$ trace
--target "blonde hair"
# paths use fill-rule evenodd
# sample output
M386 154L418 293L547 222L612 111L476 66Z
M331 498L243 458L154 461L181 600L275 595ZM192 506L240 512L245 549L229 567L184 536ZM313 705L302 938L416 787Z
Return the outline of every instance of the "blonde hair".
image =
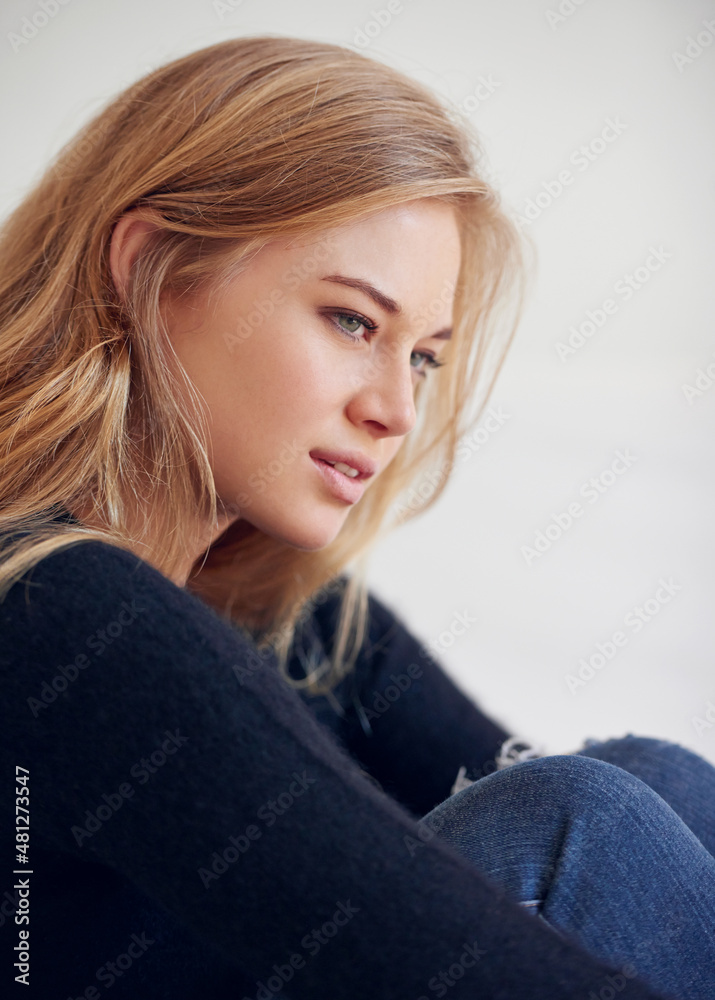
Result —
M59 548L96 538L134 552L142 544L147 560L168 577L196 546L198 522L217 523L217 504L207 452L203 412L184 403L169 370L170 349L158 310L163 291L220 287L270 239L318 233L372 212L419 198L437 198L456 207L462 242L462 264L455 294L453 334L444 354L450 364L416 388L418 422L387 469L350 510L337 539L319 551L303 551L235 522L195 562L187 587L276 653L288 682L328 692L352 668L366 633L365 558L377 539L396 522L388 517L400 495L432 471L441 470L424 505L407 510L407 518L434 503L447 483L459 440L480 416L513 335L521 301L520 239L489 184L478 175L479 144L462 117L421 86L386 66L339 46L276 36L228 40L187 55L147 75L116 98L68 143L0 231L0 443L0 534L27 533L5 545L0 563L0 598L32 566ZM291 678L285 667L298 624L334 587L343 594L331 659L316 666L304 679ZM108 264L113 225L130 208L159 224L130 272L125 301L116 291ZM90 504L98 529L52 521L58 512L75 504ZM143 512L143 533L130 525L138 508ZM356 568L343 589L341 575L350 564Z

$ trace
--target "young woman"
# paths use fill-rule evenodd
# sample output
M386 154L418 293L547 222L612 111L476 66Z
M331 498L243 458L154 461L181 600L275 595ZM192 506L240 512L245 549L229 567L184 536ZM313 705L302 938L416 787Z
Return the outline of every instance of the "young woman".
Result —
M518 239L478 168L473 136L433 95L389 68L337 46L261 36L229 41L179 59L133 85L79 134L5 224L0 243L1 499L0 602L4 866L2 995L137 998L481 998L712 997L715 966L715 768L680 746L634 736L586 746L577 754L510 761L510 735L466 698L390 610L365 591L363 557L388 526L400 495L435 469L449 470L457 443L485 402L511 334L520 273Z

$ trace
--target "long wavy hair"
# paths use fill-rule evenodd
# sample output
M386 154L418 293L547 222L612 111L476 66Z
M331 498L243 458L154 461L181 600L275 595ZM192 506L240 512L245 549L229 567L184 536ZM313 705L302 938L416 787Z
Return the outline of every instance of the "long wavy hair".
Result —
M340 46L280 37L235 38L194 52L150 73L119 95L67 144L0 230L0 531L6 543L0 552L0 597L38 561L68 545L96 539L138 553L168 577L197 545L197 524L216 523L219 507L207 452L206 414L197 395L178 392L159 305L163 292L221 288L270 239L313 234L416 198L436 198L456 208L463 256L455 294L453 335L442 356L450 363L416 388L417 423L392 462L351 509L337 538L319 551L298 550L236 520L195 563L185 586L250 635L261 648L273 648L288 682L327 694L351 668L365 638L367 600L366 558L375 541L397 524L432 505L446 485L459 441L480 417L515 329L522 299L524 270L519 236L481 172L478 138L458 111L394 69ZM313 665L304 678L292 678L285 667L300 623L335 587L340 593L340 613L330 656ZM130 209L158 223L132 269L124 296L117 293L108 263L113 225ZM96 528L56 520L58 512L89 504ZM429 482L427 499L421 505L398 503L408 490Z

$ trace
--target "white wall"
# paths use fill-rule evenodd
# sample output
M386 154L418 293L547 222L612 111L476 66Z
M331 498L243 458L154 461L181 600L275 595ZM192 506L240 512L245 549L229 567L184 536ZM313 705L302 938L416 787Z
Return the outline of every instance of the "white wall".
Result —
M396 531L372 561L371 584L426 642L442 639L440 658L459 683L508 727L556 752L575 749L586 736L605 737L630 732L672 738L715 762L713 450L715 392L701 376L702 393L688 400L682 388L715 361L713 314L715 3L698 0L502 0L403 0L381 30L372 12L386 11L387 3L271 0L213 3L209 0L43 0L6 0L0 11L1 132L6 148L0 180L0 214L14 206L51 156L101 104L144 72L182 53L236 35L274 32L354 45L410 73L468 109L485 140L493 178L516 215L541 193L543 209L524 229L535 245L540 267L519 332L492 399L504 422L456 470L448 490L432 510ZM574 501L583 513L545 552L528 561L522 550ZM564 361L554 348L609 298L618 308ZM622 646L587 682L571 692L565 679L620 630ZM608 471L619 450L632 461L593 503L579 493L584 484ZM672 581L672 597L636 632L629 614L643 603L668 596L659 580ZM626 299L621 280L650 261L649 279ZM592 147L593 163L580 159L578 149L597 140L609 119L621 124ZM477 620L447 648L455 613ZM546 188L566 169L570 183L547 205ZM662 248L660 264L650 248Z

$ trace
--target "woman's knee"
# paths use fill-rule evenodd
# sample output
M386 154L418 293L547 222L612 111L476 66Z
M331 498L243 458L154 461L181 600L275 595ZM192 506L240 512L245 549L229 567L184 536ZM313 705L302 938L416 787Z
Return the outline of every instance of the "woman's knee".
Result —
M536 796L539 802L550 809L557 805L566 810L591 808L601 813L610 806L622 808L624 801L641 799L645 790L642 781L616 764L606 759L583 755L552 755L524 762L513 767L514 776L524 787L526 793Z
M622 737L613 738L600 742L595 741L587 744L574 755L606 761L634 774L649 774L667 763L683 764L697 756L691 751L676 743L660 738L637 736L629 733Z
M482 778L445 801L428 815L438 821L443 815L452 827L499 817L518 816L520 822L553 820L559 824L578 815L587 816L597 813L600 818L622 809L625 802L636 802L652 792L639 779L615 765L597 758L577 755L551 755L521 762Z
M456 793L425 816L420 823L426 837L439 836L506 888L520 901L537 901L545 899L555 873L561 869L563 852L573 859L587 857L593 859L611 851L613 839L622 836L622 816L648 809L648 797L658 798L640 780L610 763L585 756L553 755L520 762L483 778Z

